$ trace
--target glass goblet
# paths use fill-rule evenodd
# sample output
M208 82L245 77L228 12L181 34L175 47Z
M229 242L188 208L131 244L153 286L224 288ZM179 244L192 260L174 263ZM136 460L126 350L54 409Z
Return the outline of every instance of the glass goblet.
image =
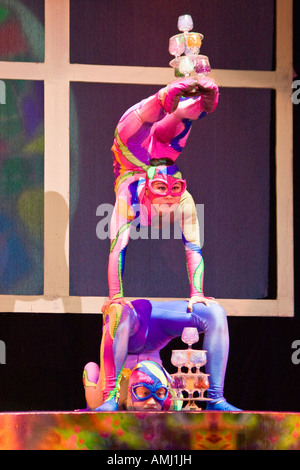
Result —
M177 26L179 30L180 31L184 32L187 31L191 31L191 30L193 27L193 21L191 16L187 14L179 16Z
M199 53L202 42L203 37L204 36L199 33L188 33L186 37L186 48L185 52L187 55L191 53L195 55Z
M172 36L169 40L169 50L170 54L176 56L174 57L179 57L185 50L184 40L184 36L181 34L177 34L179 35Z
M180 350L173 350L172 352L171 359L171 363L175 366L182 372L182 367L186 365L187 361L186 355L184 351Z
M199 341L199 334L197 328L193 327L185 327L183 330L181 337L182 341L187 344L188 344L188 348L191 349L191 346Z
M193 350L190 355L190 356L189 360L191 365L196 367L196 371L199 372L200 367L201 367L205 365L207 361L207 357L206 352L205 350Z
M186 386L185 376L183 375L174 375L173 378L172 385L172 389L174 389L176 391L177 397L180 397L182 390L184 390Z
M194 65L196 73L200 75L207 75L211 72L211 68L208 57L203 55L198 55L194 60Z
M180 58L179 67L179 72L185 76L189 76L194 69L194 66L192 61L188 56L184 56Z
M194 384L195 390L196 388L199 392L199 397L200 399L203 398L203 395L205 391L209 388L209 385L208 374L200 373L196 377L196 379Z

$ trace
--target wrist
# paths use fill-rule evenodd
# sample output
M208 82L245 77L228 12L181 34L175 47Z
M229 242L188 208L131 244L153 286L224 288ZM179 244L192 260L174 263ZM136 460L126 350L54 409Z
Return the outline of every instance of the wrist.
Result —
M191 293L190 297L191 299L197 297L205 298L203 297L205 297L203 292L194 292L192 293Z
M123 299L123 295L122 293L118 293L116 294L109 294L109 300L114 300Z
M158 91L156 95L157 97L157 99L162 109L167 113L167 111L165 105L165 98L166 100L168 86L166 86Z

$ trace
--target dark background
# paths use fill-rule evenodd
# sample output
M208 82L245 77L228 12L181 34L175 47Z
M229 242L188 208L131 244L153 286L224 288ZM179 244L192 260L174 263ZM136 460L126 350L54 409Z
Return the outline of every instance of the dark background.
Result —
M71 410L85 406L81 376L84 365L90 361L98 361L102 326L102 315L76 314L20 314L8 313L0 315L0 337L6 344L7 364L0 366L0 411ZM298 289L299 281L299 265L297 261L299 254L297 242L299 235L299 189L297 185L299 174L299 165L297 159L299 151L300 106L294 105L294 199L295 281L295 318L268 318L228 317L230 336L230 352L225 385L225 395L229 402L246 410L299 412L300 366L292 363L291 356L293 352L292 345L294 340L300 339L300 310ZM294 67L296 74L300 73L299 48L299 7L295 7L294 22ZM169 361L171 349L180 344L179 340L174 340L161 352L166 366L172 373L172 367ZM213 51L207 54L213 56Z

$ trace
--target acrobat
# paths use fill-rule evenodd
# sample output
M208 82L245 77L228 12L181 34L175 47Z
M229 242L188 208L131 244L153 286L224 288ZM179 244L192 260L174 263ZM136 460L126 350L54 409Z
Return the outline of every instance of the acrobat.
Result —
M205 296L203 291L204 263L201 250L199 225L194 200L186 188L186 183L175 162L185 146L193 121L204 117L216 108L218 100L218 88L214 81L206 77L196 76L174 81L153 95L130 108L121 118L116 128L113 148L116 200L111 220L110 231L111 242L108 269L109 299L103 306L102 313L112 302L131 305L124 297L123 286L123 278L126 250L130 237L130 231L138 216L140 225L158 227L171 214L181 227L183 244L185 249L190 289L189 312L195 303L201 302L206 305L215 301Z
M240 411L239 409L228 403L224 397L224 383L228 357L229 345L229 338L227 318L225 310L218 303L212 303L207 306L201 302L193 305L192 313L188 311L188 301L151 301L144 299L132 301L132 307L115 303L110 305L104 313L100 358L100 370L98 365L91 365L85 369L85 393L88 408L100 411L117 411L119 406L120 384L122 377L122 370L127 368L131 370L141 361L148 360L161 364L160 352L173 338L180 337L184 327L196 327L199 333L203 333L203 347L207 352L207 362L205 369L210 378L210 384L206 396L212 400L207 403L207 410L234 411Z

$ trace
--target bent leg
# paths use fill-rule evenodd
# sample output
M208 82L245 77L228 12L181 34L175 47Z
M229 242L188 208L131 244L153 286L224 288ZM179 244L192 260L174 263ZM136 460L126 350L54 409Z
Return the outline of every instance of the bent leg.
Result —
M158 347L158 341L162 347L166 344L173 338L181 336L184 327L196 327L199 333L204 333L203 349L207 350L207 358L206 371L210 376L210 387L207 393L209 397L215 399L223 397L224 380L227 365L229 346L229 338L226 311L218 304L211 303L208 307L202 303L194 304L192 313L187 311L188 302L184 301L171 301L169 302L152 302L152 313L147 342L147 348Z
M198 312L200 308L200 304L195 304L193 311L196 315L198 314L206 317L204 321L204 335L203 348L207 350L207 357L206 372L210 374L209 379L210 385L206 395L212 400L206 406L206 410L231 411L242 411L228 403L224 397L224 384L228 358L229 346L229 338L227 317L224 309L218 304L211 303L204 314L202 310Z
M226 370L228 358L229 346L229 337L227 319L225 310L219 304L210 304L208 307L204 306L204 308L199 304L194 304L192 315L198 317L193 321L197 324L201 323L202 330L204 334L203 349L207 351L207 362L205 367L206 373L210 374L209 378L210 386L207 392L208 398L217 399L223 398L224 384Z
M205 369L209 376L210 387L207 392L207 396L214 402L226 402L223 395L224 391L224 383L228 357L229 347L229 338L227 318L225 310L218 304L211 303L207 306L201 303L194 304L192 313L187 311L187 302L183 301L172 301L170 302L152 302L151 331L149 327L147 346L149 348L158 347L158 342L161 345L160 350L165 345L173 338L181 336L184 327L196 327L199 333L204 333L203 347L207 352L207 363ZM231 411L237 410L233 406Z
M127 356L129 338L135 322L135 316L133 311L127 306L123 306L119 304L111 304L109 308L104 312L103 319L103 331L100 352L100 374L99 379L101 386L103 402L107 402L95 409L98 410L109 410L117 409L118 405L119 387L122 374L122 369Z
M85 393L85 397L88 410L93 410L97 407L101 405L103 400L102 397L101 383L99 379L99 374L100 370L98 364L93 362L89 362L84 368L83 375L83 382Z

